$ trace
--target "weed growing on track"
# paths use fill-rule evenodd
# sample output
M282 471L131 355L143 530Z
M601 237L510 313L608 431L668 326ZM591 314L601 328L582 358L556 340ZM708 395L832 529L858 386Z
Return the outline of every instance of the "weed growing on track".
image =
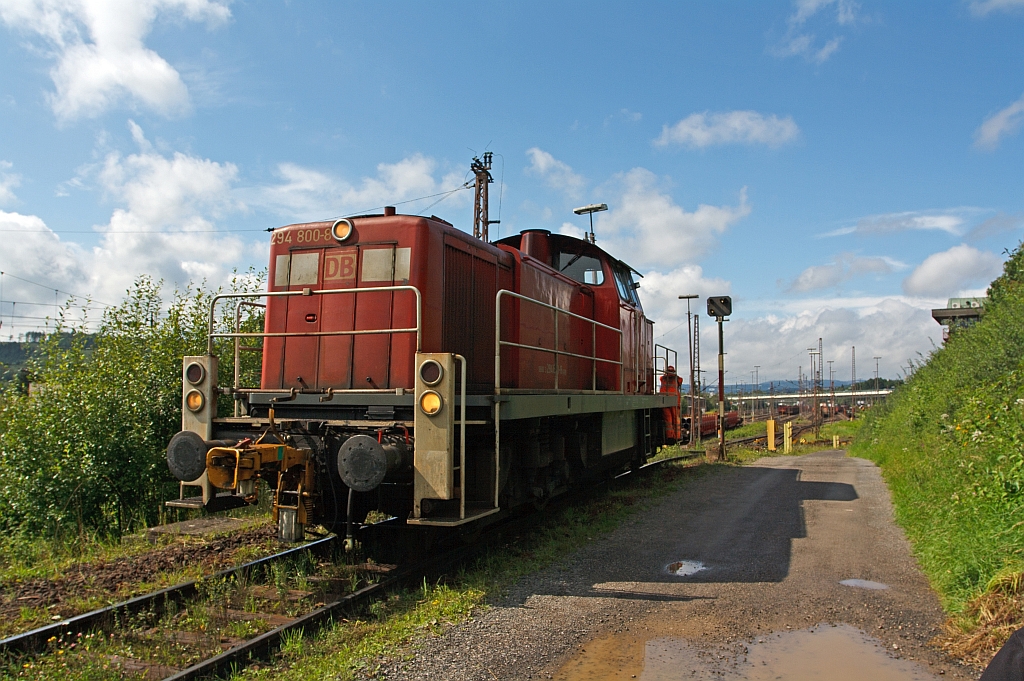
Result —
M1020 600L1018 588L1006 589L1007 578L1024 570L1024 372L1024 244L1012 252L1002 275L991 284L985 316L972 328L955 330L948 342L917 367L907 383L871 412L852 453L878 462L892 493L897 519L908 535L918 559L953 618L944 645L953 653L984 663L1012 630L1024 622ZM991 628L993 636L983 636L984 644L973 637Z
M286 681L363 678L374 673L380 660L404 650L420 636L440 634L445 628L469 619L475 609L500 598L507 588L519 578L556 562L600 535L611 531L630 515L641 511L692 476L705 474L711 467L680 463L667 465L645 477L643 486L633 483L614 488L585 503L580 503L557 512L526 534L516 537L500 548L492 549L475 563L444 582L435 584L425 583L418 589L400 592L374 605L369 615L354 621L342 621L311 639L293 639L270 666L261 669L254 666L235 676L234 681L258 679L282 679Z

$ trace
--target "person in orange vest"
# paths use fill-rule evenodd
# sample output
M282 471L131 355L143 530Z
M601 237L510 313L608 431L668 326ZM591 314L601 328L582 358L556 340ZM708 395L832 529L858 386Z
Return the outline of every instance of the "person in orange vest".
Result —
M666 430L666 438L671 444L681 441L680 415L681 403L680 389L682 384L682 378L678 376L674 367L670 365L666 367L665 373L660 378L659 394L677 394L677 401L676 406L663 408Z

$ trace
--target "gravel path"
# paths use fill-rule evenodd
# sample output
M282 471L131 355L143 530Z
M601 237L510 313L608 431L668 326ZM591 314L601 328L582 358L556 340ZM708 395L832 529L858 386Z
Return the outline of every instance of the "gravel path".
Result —
M913 559L901 530L894 524L889 495L878 468L870 462L830 450L800 457L776 457L691 480L646 512L634 515L616 530L553 566L523 579L503 598L465 623L423 643L381 669L381 679L456 680L654 678L643 666L652 642L681 639L700 649L704 667L676 678L698 678L726 672L756 638L823 624L845 624L870 634L893 656L919 663L926 672L950 678L976 678L979 671L952 663L928 644L944 620L939 603ZM669 566L678 561L699 561L706 569L684 577L669 573ZM887 585L885 589L852 588L838 583L852 578Z

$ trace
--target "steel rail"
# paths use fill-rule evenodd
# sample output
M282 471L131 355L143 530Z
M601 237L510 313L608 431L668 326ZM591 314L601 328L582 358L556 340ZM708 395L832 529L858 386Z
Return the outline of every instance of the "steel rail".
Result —
M202 661L165 678L164 681L190 681L220 676L232 672L255 658L265 658L279 648L284 637L295 630L310 633L329 624L338 615L361 606L377 594L382 593L421 572L413 568L406 568L398 574L390 575L383 581L366 586L359 590L296 619L237 645L215 656Z
M497 525L487 539L445 553L432 560L424 561L389 575L382 581L365 587L296 619L165 678L163 681L197 681L201 679L218 678L232 673L256 659L266 659L279 647L285 636L292 632L301 631L306 636L329 624L342 614L363 606L374 598L414 578L418 581L429 573L438 574L443 569L470 559L486 548L505 531L536 519L533 514ZM671 462L692 458L697 455L684 455L651 462L634 470L626 471L612 479L617 479L647 471ZM562 501L569 504L578 498L573 495L564 495Z
M0 640L0 656L11 654L31 654L45 650L47 641L52 637L78 633L100 628L118 620L145 611L162 612L169 603L180 603L198 593L199 582L207 580L245 576L266 565L307 552L324 552L333 547L337 539L334 535L238 566L220 571L202 579L178 584L38 628Z

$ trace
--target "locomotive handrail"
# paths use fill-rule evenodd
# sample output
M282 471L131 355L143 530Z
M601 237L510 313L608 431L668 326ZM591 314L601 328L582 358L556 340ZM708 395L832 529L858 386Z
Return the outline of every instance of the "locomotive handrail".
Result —
M559 371L558 360L560 356L574 357L592 361L592 391L596 392L596 371L597 361L620 366L620 392L624 392L623 388L622 333L621 329L604 324L595 320L506 289L497 291L495 310L495 394L501 394L501 347L506 346L555 354L555 382L554 389L558 390ZM503 296L517 298L554 311L554 348L549 348L501 340L501 300ZM563 314L591 324L592 332L592 355L588 356L558 349L558 314ZM614 360L597 357L596 332L597 326L617 333L619 337L619 360Z
M678 354L676 350L660 344L655 344L654 349L654 369L655 377L665 373L668 366L670 366L668 359L670 353L674 358L673 363L670 365L676 367L677 375L679 370L678 363ZM658 360L664 360L664 369L658 370ZM659 355L658 352L659 348L665 351L664 356Z
M240 388L241 373L240 369L241 347L241 338L234 338L234 375L233 388L236 390ZM242 299L237 302L235 310L234 332L239 334L241 326L241 311L243 307L266 308L265 304L250 301ZM241 404L239 400L235 398L233 415L239 418ZM262 348L252 347L247 346L243 349L250 351L262 351Z
M355 335L373 335L403 333L416 333L416 352L421 350L422 331L421 292L414 286L405 285L357 288L313 290L309 288L298 291L288 291L218 294L211 299L207 354L213 355L213 338L237 338L305 337ZM228 299L323 295L328 294L362 293L392 291L412 291L416 296L416 327L366 330L345 330L322 332L249 332L219 333L215 332L215 309L218 301Z

